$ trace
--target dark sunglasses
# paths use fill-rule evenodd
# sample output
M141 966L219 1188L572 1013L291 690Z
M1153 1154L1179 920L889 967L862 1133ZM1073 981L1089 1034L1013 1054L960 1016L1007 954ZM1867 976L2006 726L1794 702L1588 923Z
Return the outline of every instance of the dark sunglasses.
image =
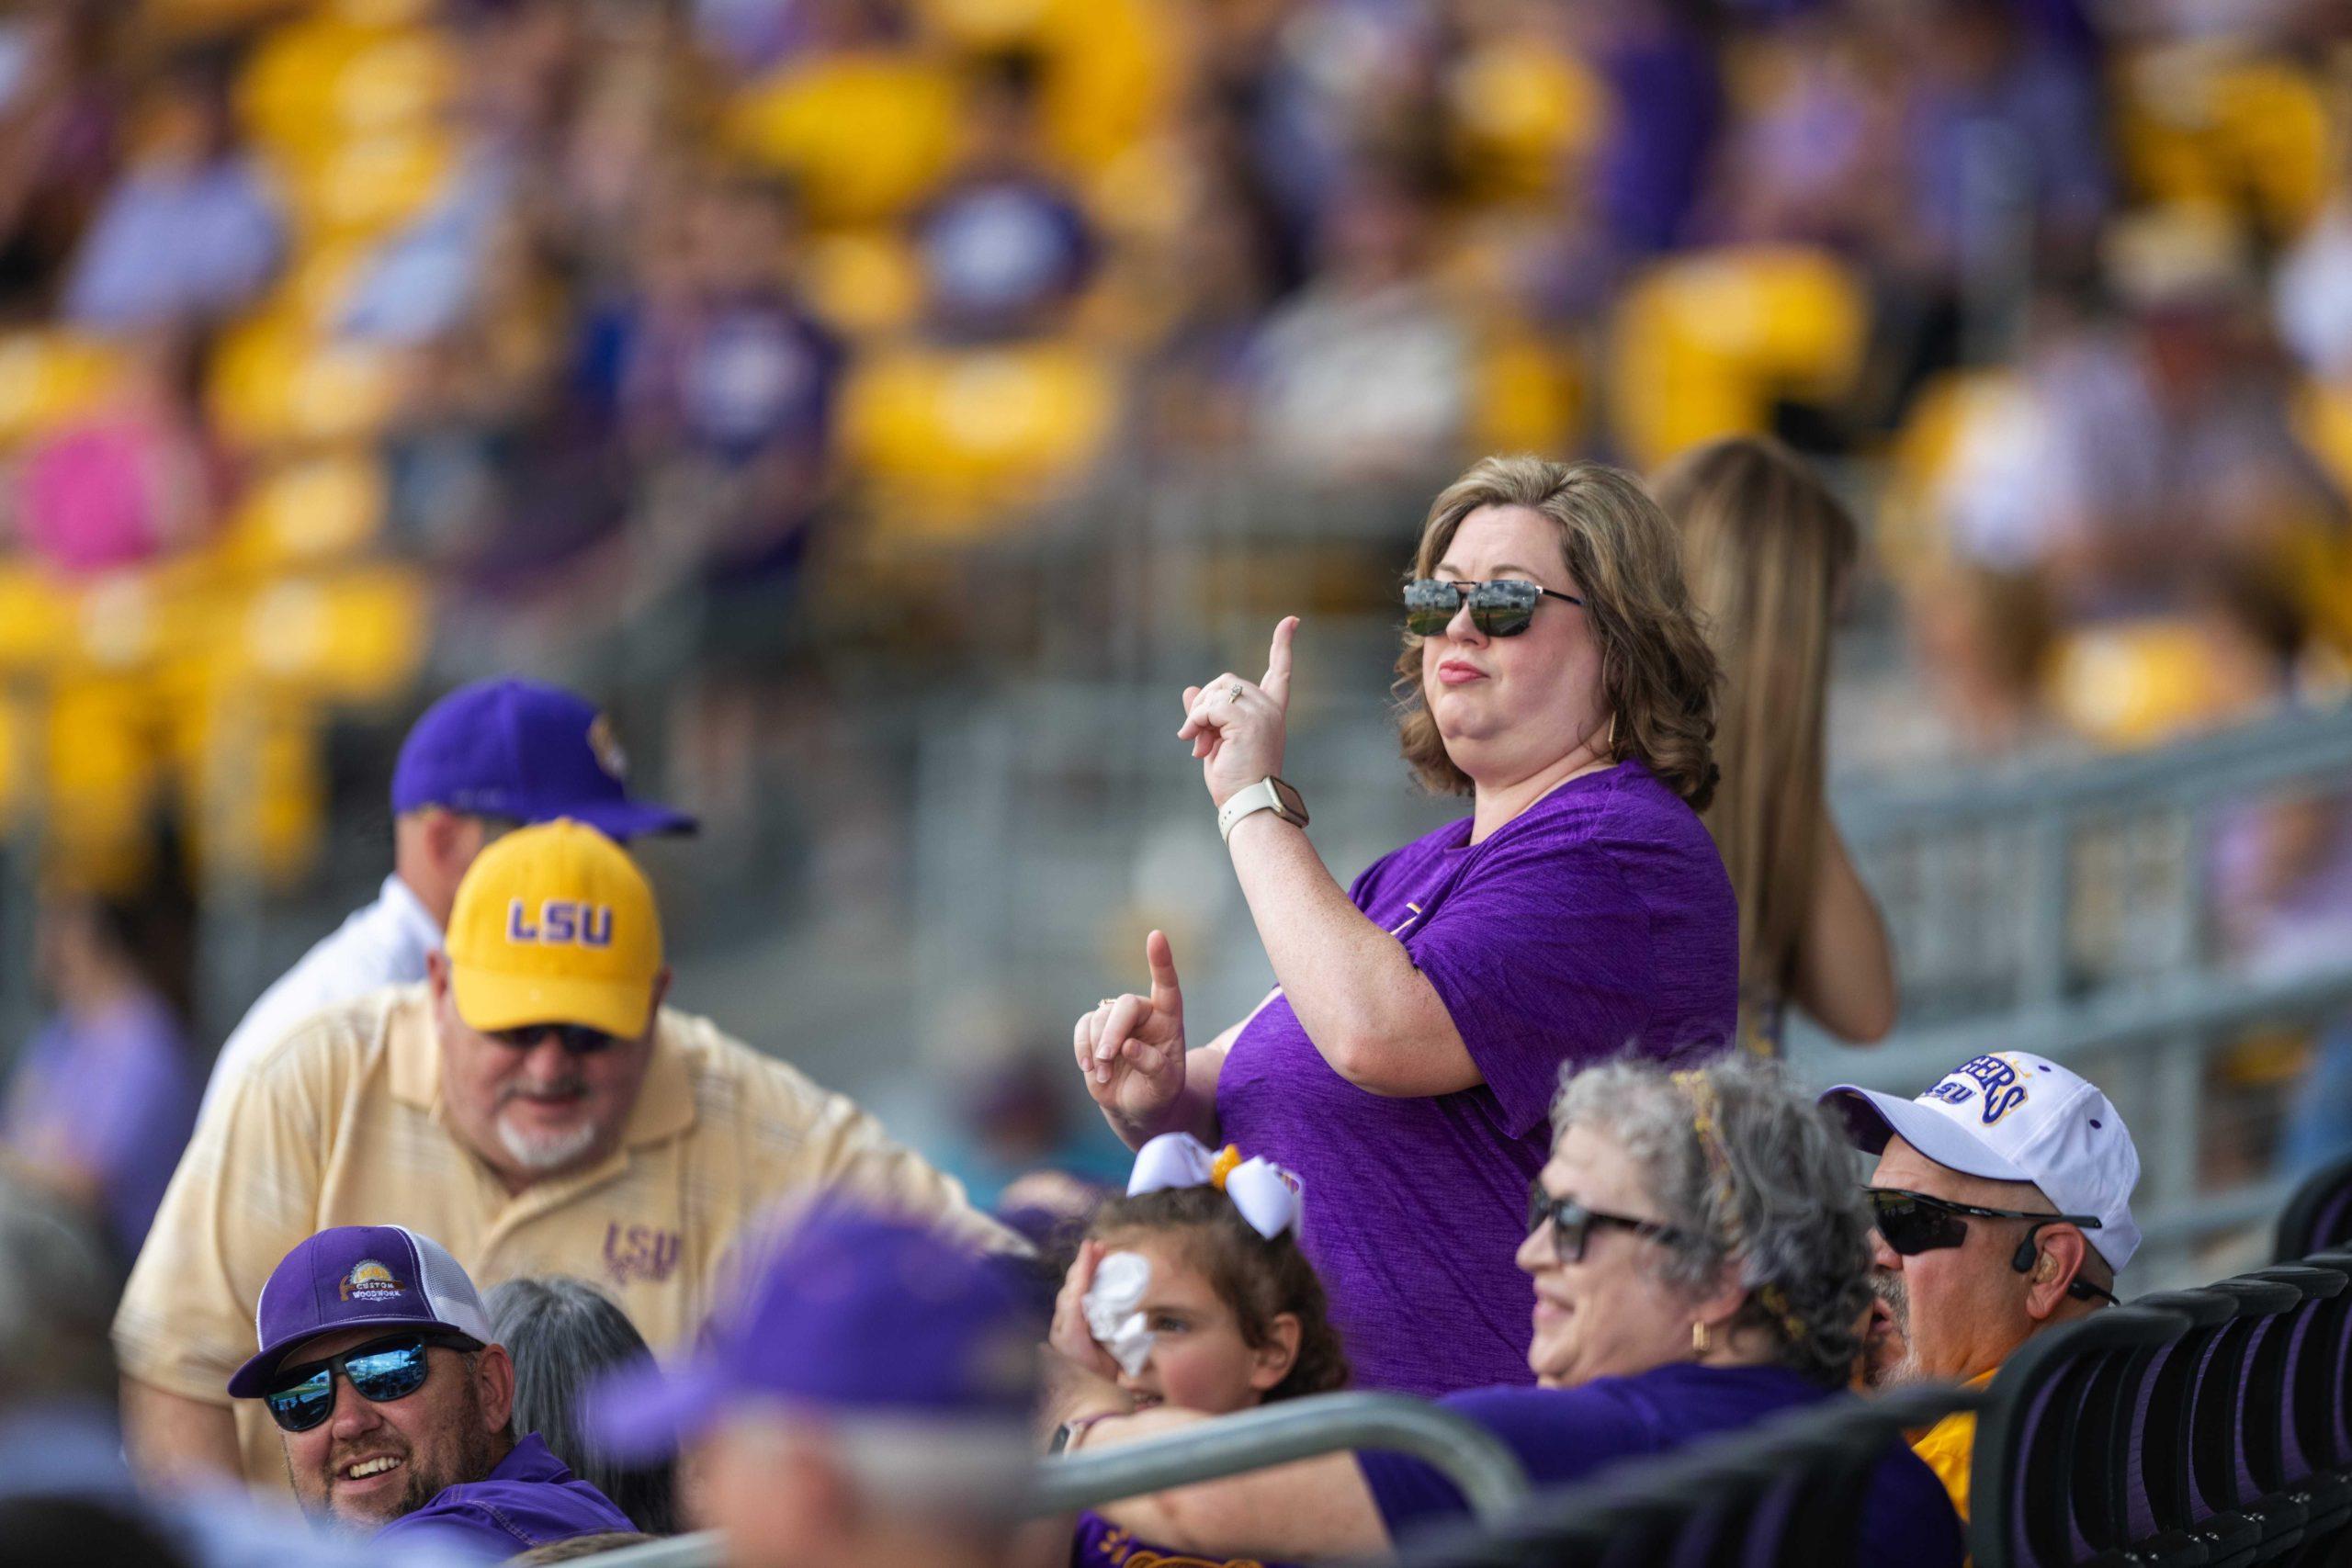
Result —
M1419 579L1407 583L1404 592L1408 631L1424 638L1442 635L1467 598L1473 625L1487 637L1513 637L1526 630L1542 598L1547 596L1573 604L1583 605L1583 599L1553 591L1524 580L1466 581Z
M2009 1261L2016 1272L2030 1272L2036 1261L2038 1232L2051 1224L2067 1224L2087 1231L2103 1228L2098 1216L2040 1213L1970 1205L1903 1190L1863 1188L1877 1229L1890 1249L1904 1257L1960 1247L1968 1234L1968 1217L2030 1221L2028 1231ZM2117 1297L2079 1277L2069 1284L2068 1293L2075 1299L2116 1301Z
M1684 1239L1682 1232L1662 1224L1595 1210L1572 1200L1555 1198L1544 1190L1539 1180L1531 1185L1525 1230L1530 1234L1548 1224L1552 1230L1556 1254L1562 1263L1582 1262L1591 1230L1598 1225L1622 1229L1641 1236L1679 1244Z
M391 1403L415 1393L425 1382L429 1370L427 1348L435 1345L469 1350L481 1348L470 1338L455 1335L413 1333L371 1341L328 1359L280 1371L277 1385L264 1393L263 1400L275 1424L287 1432L309 1431L326 1420L334 1407L334 1378L341 1374L361 1396L375 1404Z
M615 1036L584 1025L566 1023L545 1023L485 1032L489 1038L514 1049L526 1051L536 1048L539 1042L551 1034L557 1038L567 1056L578 1057L599 1054L615 1044Z

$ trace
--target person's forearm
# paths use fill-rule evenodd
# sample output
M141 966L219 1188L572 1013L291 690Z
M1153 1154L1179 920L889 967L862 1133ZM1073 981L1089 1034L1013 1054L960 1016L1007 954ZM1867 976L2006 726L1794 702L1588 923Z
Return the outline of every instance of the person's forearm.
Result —
M125 1449L135 1472L147 1483L167 1486L242 1482L242 1461L232 1408L176 1394L126 1375L121 1381Z
M1792 999L1831 1032L1852 1043L1871 1043L1884 1037L1895 1023L1899 998L1891 944L1878 907L1856 870L1835 825L1825 810L1813 893L1792 979Z
M1330 874L1303 829L1261 811L1237 823L1227 844L1242 890L1279 984L1309 1039L1331 1066L1351 1081L1377 1093L1434 1093L1478 1082L1442 999L1401 942L1365 917ZM1411 1081L1432 1071L1432 1057L1443 1083Z

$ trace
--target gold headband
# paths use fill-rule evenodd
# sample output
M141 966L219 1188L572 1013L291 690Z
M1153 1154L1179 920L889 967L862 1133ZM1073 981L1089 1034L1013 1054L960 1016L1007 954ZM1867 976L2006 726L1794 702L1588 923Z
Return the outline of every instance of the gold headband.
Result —
M1719 1127L1719 1100L1711 1078L1702 1069L1673 1072L1671 1080L1690 1096L1693 1105L1692 1125L1713 1183L1715 1199L1720 1209L1728 1215L1736 1203L1730 1164ZM1805 1326L1779 1286L1768 1284L1757 1291L1758 1300L1774 1316L1792 1345L1805 1338Z

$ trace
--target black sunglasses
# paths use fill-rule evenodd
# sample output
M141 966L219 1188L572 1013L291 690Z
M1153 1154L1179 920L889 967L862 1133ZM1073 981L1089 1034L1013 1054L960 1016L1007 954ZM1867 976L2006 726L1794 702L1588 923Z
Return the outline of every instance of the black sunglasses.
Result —
M1582 1262L1591 1230L1596 1226L1616 1227L1642 1236L1677 1244L1684 1240L1683 1233L1667 1224L1595 1210L1573 1200L1555 1198L1545 1191L1539 1180L1531 1184L1526 1230L1530 1234L1547 1224L1551 1227L1557 1258L1563 1263Z
M429 1370L427 1348L434 1345L469 1350L481 1348L475 1341L460 1335L412 1333L371 1341L322 1360L279 1371L277 1385L264 1393L263 1400L275 1424L287 1432L309 1431L326 1420L334 1407L334 1378L341 1374L361 1396L375 1404L391 1403L415 1393L425 1382Z
M1408 631L1424 638L1442 635L1467 598L1473 625L1485 635L1499 637L1515 636L1527 630L1541 598L1547 596L1581 606L1583 600L1523 580L1469 581L1419 579L1407 583L1404 592Z
M2036 1261L2038 1233L2048 1225L2065 1223L2088 1231L2103 1227L2098 1216L2041 1213L1971 1205L1904 1190L1864 1187L1864 1191L1879 1233L1892 1250L1904 1257L1960 1247L1966 1238L1968 1217L2030 1221L2026 1235L2009 1261L2016 1272L2030 1272ZM2078 1277L2069 1284L2068 1294L2075 1299L2117 1301L2111 1293Z
M544 1023L484 1032L489 1038L515 1050L531 1050L550 1034L556 1036L567 1056L579 1057L598 1054L610 1048L616 1042L613 1035L584 1025L567 1023Z

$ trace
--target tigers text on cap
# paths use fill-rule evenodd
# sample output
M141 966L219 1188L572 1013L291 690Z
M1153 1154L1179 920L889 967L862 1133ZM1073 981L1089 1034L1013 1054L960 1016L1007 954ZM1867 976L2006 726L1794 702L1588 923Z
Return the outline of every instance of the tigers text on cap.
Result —
M226 1391L236 1398L257 1398L264 1393L287 1353L311 1338L356 1326L417 1327L454 1331L485 1346L496 1340L482 1303L468 1274L441 1245L404 1226L349 1226L329 1228L300 1242L282 1259L263 1288L255 1315L258 1351L232 1375Z
M658 911L650 886L627 852L594 827L561 819L519 829L492 843L478 857L458 886L446 940L457 1013L473 1030L491 1032L527 1025L575 1022L626 1040L644 1033L663 955Z
M2142 1240L2129 1206L2141 1165L2129 1131L2111 1103L2098 1089L2063 1066L2033 1054L2004 1052L1975 1056L1912 1100L1849 1085L1837 1086L1819 1098L1842 1114L1853 1144L1870 1154L1881 1153L1892 1134L1901 1136L1928 1158L1952 1170L1985 1179L2032 1183L2063 1213L2096 1216L2102 1224L2082 1233L2113 1269L2121 1271Z
M569 816L618 839L695 831L695 818L663 805L629 799L625 784L626 760L605 716L584 698L559 687L506 676L460 686L435 702L411 728L394 768L390 806L396 815L435 806L470 815L535 823Z

